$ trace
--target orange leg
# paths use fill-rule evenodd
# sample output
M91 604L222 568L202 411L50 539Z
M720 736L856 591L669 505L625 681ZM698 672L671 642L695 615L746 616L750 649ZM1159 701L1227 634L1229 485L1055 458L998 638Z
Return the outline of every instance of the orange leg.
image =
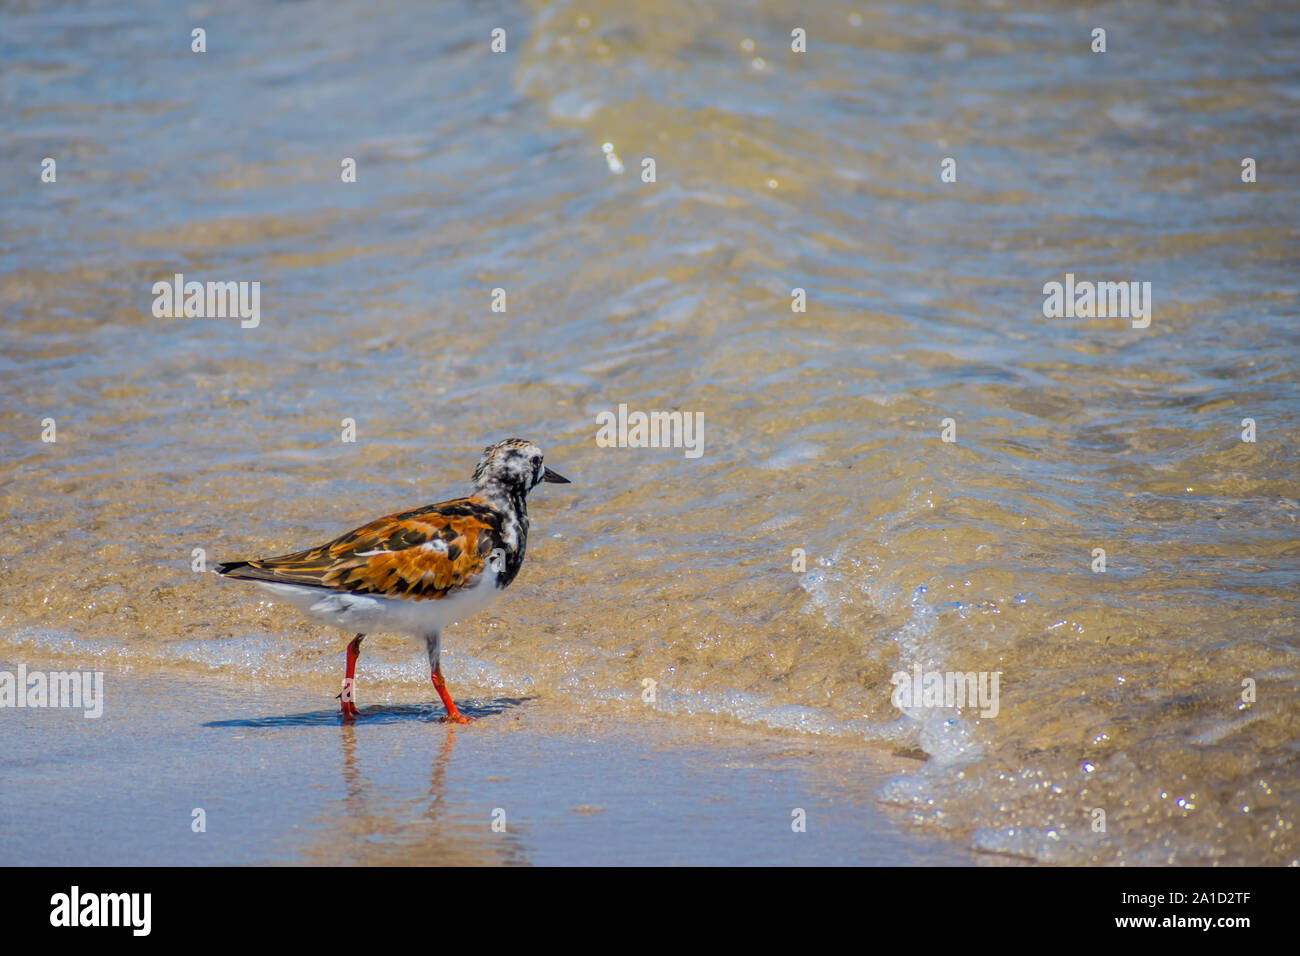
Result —
M359 713L355 705L355 666L360 653L361 643L365 635L359 634L348 644L346 663L346 675L340 696L341 704L341 718L345 721L349 721L357 717Z
M439 664L433 670L431 676L432 681L447 711L444 722L451 722L465 724L476 719L472 717L465 717L460 713L446 688L445 682Z

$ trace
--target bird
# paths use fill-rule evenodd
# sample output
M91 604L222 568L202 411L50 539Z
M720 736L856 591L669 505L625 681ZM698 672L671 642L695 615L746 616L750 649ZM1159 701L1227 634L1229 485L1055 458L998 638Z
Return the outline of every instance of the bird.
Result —
M360 716L355 704L355 670L364 637L373 632L409 634L425 642L433 684L446 710L443 721L464 724L474 719L461 714L447 689L440 666L441 634L447 625L485 608L517 577L524 559L530 523L525 496L542 483L569 484L569 480L545 466L542 451L532 442L514 437L485 447L472 476L473 490L470 495L378 518L323 544L275 557L218 563L213 570L227 578L252 582L305 613L311 619L355 634L346 651L346 674L340 696L343 722Z

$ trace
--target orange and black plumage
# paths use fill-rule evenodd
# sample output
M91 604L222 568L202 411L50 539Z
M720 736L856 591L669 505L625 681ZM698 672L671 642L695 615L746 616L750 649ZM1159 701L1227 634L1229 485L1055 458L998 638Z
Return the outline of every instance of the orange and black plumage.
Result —
M525 500L529 490L544 482L565 483L569 480L545 468L541 451L532 442L512 438L485 448L474 474L473 495L382 517L318 546L270 558L225 562L215 568L224 577L250 581L272 591L316 620L357 633L349 645L342 703L344 719L359 716L354 703L355 666L366 631L391 631L415 634L425 639L434 684L447 710L447 720L465 722L445 688L440 668L441 631L448 623L483 608L517 576L525 555L529 522Z

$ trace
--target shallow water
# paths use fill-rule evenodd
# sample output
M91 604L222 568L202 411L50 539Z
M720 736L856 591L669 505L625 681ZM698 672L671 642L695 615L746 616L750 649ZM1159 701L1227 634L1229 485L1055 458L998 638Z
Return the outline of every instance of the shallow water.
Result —
M112 706L93 721L69 711L16 710L5 716L19 743L0 752L0 859L8 865L654 865L882 865L995 864L1003 859L954 848L941 834L919 834L888 818L871 794L905 760L885 758L831 737L791 741L785 733L753 730L715 734L706 722L567 714L543 701L498 699L466 707L482 721L469 728L439 725L440 705L367 705L357 723L340 727L332 701L284 688L260 691L235 680L113 673L105 684ZM51 787L50 778L80 781L76 786ZM802 812L803 829L793 829L794 811Z
M7 657L205 671L337 692L344 641L234 584L191 572L193 548L219 561L311 545L374 516L461 493L482 445L515 434L533 439L575 484L536 492L528 563L502 602L448 634L445 666L454 694L543 695L583 710L636 713L650 678L657 709L879 743L931 759L879 793L909 821L990 852L1061 862L1296 863L1300 730L1297 322L1300 18L1273 4L1108 7L1108 53L1088 52L1092 18L1068 4L822 5L807 15L777 3L564 3L486 11L477 5L278 3L234 12L92 2L76 6L10 5L0 12L0 101L7 116L0 187L0 499L11 521L0 555L0 646ZM924 670L1001 672L999 714L892 706L890 674L919 664ZM179 272L194 280L261 281L262 320L154 318L152 284ZM1066 276L1153 284L1150 328L1119 318L1044 318L1043 285ZM597 447L595 416L619 406L703 413L705 451ZM422 656L393 638L368 643L360 674L362 701L431 698ZM208 53L188 51L193 26L208 29ZM789 52L792 27L808 30L808 53ZM939 161L957 158L957 183L940 183ZM1241 183L1241 157L1257 159L1258 183ZM493 28L506 29L507 53L488 52ZM57 183L39 182L45 156L57 159ZM339 181L343 157L357 160L357 183ZM792 288L806 289L807 312L791 312Z

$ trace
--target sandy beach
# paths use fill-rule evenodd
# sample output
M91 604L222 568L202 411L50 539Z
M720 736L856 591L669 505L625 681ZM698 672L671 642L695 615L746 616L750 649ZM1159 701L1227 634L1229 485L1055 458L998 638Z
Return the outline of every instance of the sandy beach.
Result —
M107 672L103 717L86 720L78 710L22 709L4 714L8 743L0 757L0 865L501 865L635 865L762 864L902 865L974 862L976 856L954 842L909 832L880 810L873 793L891 776L914 770L915 760L782 733L763 733L728 722L684 722L651 714L642 719L569 715L558 702L504 698L467 699L462 708L480 719L465 728L443 725L436 702L363 704L363 718L342 726L332 701L307 691L265 690L227 678ZM806 830L792 829L796 808L805 811ZM203 810L204 832L195 832L196 810Z
M0 662L104 673L104 716L5 706L0 674L0 863L1031 863L1078 866L1300 866L1300 286L1300 109L1294 12L1262 0L1180 4L1138 0L1095 12L1072 3L622 0L437 0L250 2L208 11L162 0L86 0L0 7L0 514ZM527 438L570 483L531 491L526 557L494 604L445 625L442 665L452 695L483 720L468 729L441 727L425 649L375 627L358 666L361 724L340 728L334 709L351 637L214 568L310 549L371 521L465 495L484 446Z

